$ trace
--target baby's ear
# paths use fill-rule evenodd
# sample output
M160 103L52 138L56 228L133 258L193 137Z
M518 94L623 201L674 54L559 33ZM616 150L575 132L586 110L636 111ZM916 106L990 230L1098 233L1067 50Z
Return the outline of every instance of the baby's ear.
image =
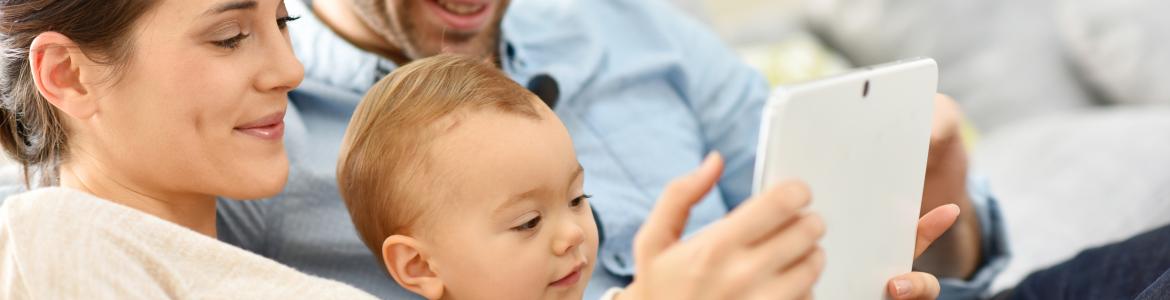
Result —
M439 299L443 294L445 285L437 273L433 271L427 255L418 240L407 236L399 235L393 235L384 240L381 251L384 259L385 266L397 283L405 289L429 299Z

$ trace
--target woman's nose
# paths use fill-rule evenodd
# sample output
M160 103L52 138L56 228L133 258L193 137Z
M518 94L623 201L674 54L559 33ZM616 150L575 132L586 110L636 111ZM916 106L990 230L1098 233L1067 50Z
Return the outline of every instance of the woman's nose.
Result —
M305 71L303 65L295 55L289 41L285 39L283 34L274 36L270 35L264 43L271 46L266 47L268 55L265 55L265 63L261 70L256 81L257 89L263 92L280 92L287 93L300 84L304 78Z

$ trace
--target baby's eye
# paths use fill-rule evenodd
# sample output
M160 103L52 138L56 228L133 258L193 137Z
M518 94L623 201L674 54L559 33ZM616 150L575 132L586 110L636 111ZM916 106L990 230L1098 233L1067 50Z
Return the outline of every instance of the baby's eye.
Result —
M585 194L581 194L583 195L576 197L570 201L570 206L573 207L578 207L587 199L592 198L592 195Z
M541 216L537 216L532 219L518 226L512 228L512 230L517 231L526 231L534 229L538 226L541 220Z

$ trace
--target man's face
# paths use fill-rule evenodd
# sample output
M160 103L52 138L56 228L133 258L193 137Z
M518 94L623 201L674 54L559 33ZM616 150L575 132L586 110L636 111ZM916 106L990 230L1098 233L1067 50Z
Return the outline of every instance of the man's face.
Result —
M387 41L401 49L406 58L413 60L427 57L442 53L455 53L478 57L487 57L494 54L498 46L501 20L510 0L350 0L355 6L355 10L369 27Z

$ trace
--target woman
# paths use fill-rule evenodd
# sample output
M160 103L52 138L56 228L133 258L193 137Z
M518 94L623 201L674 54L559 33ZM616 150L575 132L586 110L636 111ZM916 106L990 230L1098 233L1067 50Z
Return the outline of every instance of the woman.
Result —
M302 81L303 69L290 50L286 27L289 18L282 1L106 0L34 0L1 2L0 14L3 54L0 91L3 96L0 139L8 155L25 166L25 181L41 188L8 199L0 213L0 299L123 298L326 298L363 299L372 297L352 287L308 275L215 240L215 194L248 200L276 194L282 189L289 169L282 140L286 93Z

